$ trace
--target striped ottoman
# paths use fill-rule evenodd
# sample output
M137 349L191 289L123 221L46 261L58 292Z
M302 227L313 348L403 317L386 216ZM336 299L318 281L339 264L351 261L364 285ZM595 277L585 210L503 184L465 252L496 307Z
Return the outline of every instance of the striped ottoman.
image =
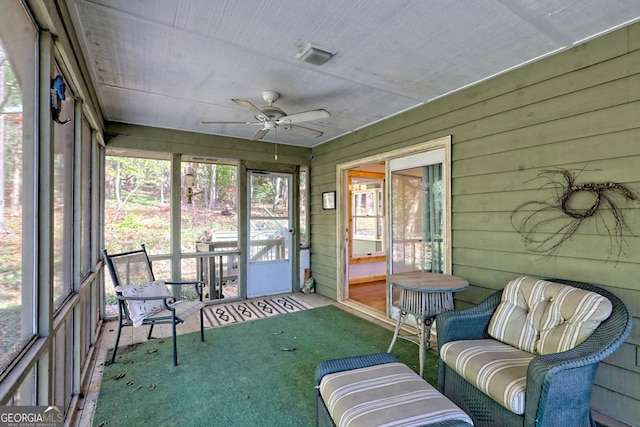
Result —
M316 416L317 426L359 427L368 427L386 425L410 427L415 426L431 426L435 427L454 426L469 426L473 425L469 416L408 367L400 362L390 353L378 354L326 361L321 363L316 370L317 406Z

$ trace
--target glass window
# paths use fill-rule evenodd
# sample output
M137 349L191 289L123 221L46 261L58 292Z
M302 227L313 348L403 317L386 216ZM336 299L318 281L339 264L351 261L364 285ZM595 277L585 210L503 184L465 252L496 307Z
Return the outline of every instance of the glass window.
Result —
M6 406L31 406L36 404L36 367L32 367L26 374L21 384L10 400L5 403Z
M444 211L445 203L443 176L444 150L435 150L425 155L424 161L418 157L414 160L425 164L421 166L393 170L391 174L391 216L392 243L391 248L393 273L409 271L423 271L439 273L445 272L445 253L444 249L446 228Z
M65 99L61 101L61 107L58 118L59 122L54 122L53 143L54 152L53 163L54 167L53 188L53 255L54 259L53 270L54 296L54 306L57 310L72 291L73 245L73 195L74 119L74 96L66 86ZM58 70L57 75L62 75Z
M182 260L181 280L192 280L196 278L205 282L204 299L211 299L238 297L237 285L239 252L238 244L237 181L238 168L236 164L224 164L217 160L207 161L201 158L197 161L184 157L181 165L182 183L181 192L182 196L181 211L181 247L183 253L200 253L195 260Z
M383 217L382 194L382 182L375 183L361 184L370 187L367 189L353 192L352 212L354 225L354 239L367 240L375 241L376 240L382 240L382 221Z
M238 237L237 206L237 166L233 164L222 164L199 162L182 162L182 175L181 237L183 253L195 252L195 242L228 241L237 242ZM235 244L227 248L237 248Z
M34 132L35 128L35 93L37 46L36 30L20 2L4 2L0 15L0 190L0 231L3 237L0 252L0 373L4 372L35 333L34 307L35 303L35 285L33 253L35 237L35 172L34 160L35 146ZM30 403L30 396L25 395L16 400ZM29 383L29 376L23 383Z
M149 254L170 254L171 192L171 161L159 158L125 157L106 154L105 162L104 245L109 253L118 253L138 249L144 243ZM117 314L117 301L110 276L105 274L105 312L107 317ZM168 260L154 262L154 274L158 279L171 280L171 265Z
M384 216L385 212L384 203L384 174L375 172L356 171L352 169L349 173L350 205L350 223L349 232L350 243L349 247L350 253L350 262L355 263L378 260L385 255L385 241Z
M107 155L105 171L105 247L111 254L138 249L143 242L150 254L170 254L170 205L171 160L111 156Z
M59 408L63 410L69 407L70 401L72 397L72 374L73 348L73 322L72 318L67 318L62 326L58 329L54 339L53 354L54 365L53 374L54 387L53 388L53 403Z
M80 238L81 248L80 258L81 260L81 277L86 277L91 271L92 266L91 261L91 215L92 211L91 196L91 192L92 176L91 172L92 158L92 131L87 121L83 119L82 123L81 170L81 240Z

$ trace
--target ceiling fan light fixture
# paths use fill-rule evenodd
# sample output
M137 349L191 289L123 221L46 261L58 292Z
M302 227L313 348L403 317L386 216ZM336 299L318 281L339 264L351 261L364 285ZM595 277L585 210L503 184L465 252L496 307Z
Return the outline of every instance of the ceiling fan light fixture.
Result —
M332 58L333 54L331 53L313 46L311 43L306 43L298 54L297 58L307 63L314 65L320 66L324 64Z

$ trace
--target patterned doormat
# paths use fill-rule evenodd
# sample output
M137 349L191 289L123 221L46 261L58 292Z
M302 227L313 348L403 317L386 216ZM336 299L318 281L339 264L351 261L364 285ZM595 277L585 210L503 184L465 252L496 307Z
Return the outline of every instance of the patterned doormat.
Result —
M242 322L248 320L258 319L293 312L302 311L313 307L299 300L292 296L284 296L282 297L276 297L259 300L252 300L242 301L221 305L216 305L210 306L205 309L205 327L213 327Z

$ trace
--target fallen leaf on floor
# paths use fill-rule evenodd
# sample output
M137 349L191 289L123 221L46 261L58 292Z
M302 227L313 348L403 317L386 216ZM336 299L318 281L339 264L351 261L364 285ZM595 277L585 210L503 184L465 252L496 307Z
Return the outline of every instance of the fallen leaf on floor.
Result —
M149 350L148 351L149 354L156 353L158 351L157 348L153 348Z
M126 359L121 363L126 364L132 364L134 363L133 360L127 359Z
M156 387L156 385L154 384L149 384L147 387L148 390L154 390Z
M123 372L119 372L119 373L115 375L112 377L114 380L118 380L126 376L127 375Z
M279 331L281 332L272 332L271 335L279 335L284 333L284 331Z
M127 386L131 386L131 385L135 384L135 381L131 380L126 383Z
M106 425L107 423L108 422L104 421L100 423L100 425L99 423L97 427L102 427Z
M281 348L280 351L294 351L297 349L295 348Z

